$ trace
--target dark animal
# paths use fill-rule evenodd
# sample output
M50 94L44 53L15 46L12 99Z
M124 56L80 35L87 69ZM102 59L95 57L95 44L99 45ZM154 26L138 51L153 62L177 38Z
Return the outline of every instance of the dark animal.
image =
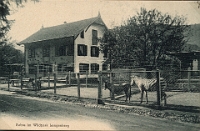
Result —
M109 89L111 92L113 87L114 89L114 94L119 94L123 92L123 90L126 95L126 98L125 103L129 97L129 101L130 103L131 91L131 85L127 83L123 83L119 85L115 85L108 82L105 82L105 90L108 89Z
M41 78L40 76L38 80L36 80L36 87L39 89L37 90L41 90Z
M34 79L33 78L29 78L29 80L26 86L28 88L33 87L34 89Z
M32 78L29 79L29 83L31 83L31 84L33 88L33 89L37 90L41 90L41 82L40 78L41 80L41 76L38 80L36 80Z

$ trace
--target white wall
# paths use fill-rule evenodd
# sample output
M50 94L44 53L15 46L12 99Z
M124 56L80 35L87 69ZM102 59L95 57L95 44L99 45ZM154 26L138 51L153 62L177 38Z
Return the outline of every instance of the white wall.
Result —
M89 74L90 72L90 65L91 63L95 63L99 64L99 70L101 71L102 69L103 53L100 52L99 55L99 57L91 57L90 50L91 50L92 42L92 29L97 30L98 38L102 38L103 36L104 31L105 33L105 28L106 27L102 26L95 24L94 24L90 26L87 30L87 32L85 28L84 30L84 38L82 38L81 39L80 34L79 34L74 43L75 48L73 49L75 49L74 54L74 67L75 65L74 70L75 72L79 72L79 63L88 63L89 65ZM83 44L87 45L87 56L76 56L78 55L77 52L78 47L77 45L79 44ZM101 47L100 46L100 41L97 46Z

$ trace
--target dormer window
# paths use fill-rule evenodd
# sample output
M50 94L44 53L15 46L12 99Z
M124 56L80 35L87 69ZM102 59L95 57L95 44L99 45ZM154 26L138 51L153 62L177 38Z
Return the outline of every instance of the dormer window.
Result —
M80 37L83 38L84 38L84 30L80 33Z

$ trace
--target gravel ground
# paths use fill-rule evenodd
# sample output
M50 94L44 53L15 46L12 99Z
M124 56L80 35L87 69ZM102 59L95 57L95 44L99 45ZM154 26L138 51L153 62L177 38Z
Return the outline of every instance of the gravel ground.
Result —
M77 104L81 106L83 106L87 108L99 108L118 112L129 113L133 113L138 115L149 116L167 119L171 121L177 121L193 123L200 123L200 105L198 101L200 100L199 97L200 93L194 93L188 92L188 94L191 98L189 99L185 97L186 93L176 92L167 92L169 98L166 100L168 101L167 106L163 107L159 107L154 104L141 104L143 105L133 103L127 104L124 103L124 101L120 103L121 102L113 101L106 101L105 104L97 104L97 99L95 98L81 98L79 99L75 96L68 96L65 94L54 95L52 89L50 93L50 91L32 91L22 90L22 92L20 88L15 88L11 87L11 91L15 91L17 93L33 97L37 97L49 99L54 101L63 102L70 104ZM0 84L0 89L3 90L8 90L6 86L2 87ZM139 99L139 93L132 98L133 99ZM184 101L190 105L188 106L183 106L186 105L182 103L181 100ZM175 105L178 101L179 105ZM173 104L174 98L176 103L174 103ZM152 96L151 93L153 93L152 91L149 95ZM152 97L148 98L152 100ZM192 103L197 103L195 104L190 104Z

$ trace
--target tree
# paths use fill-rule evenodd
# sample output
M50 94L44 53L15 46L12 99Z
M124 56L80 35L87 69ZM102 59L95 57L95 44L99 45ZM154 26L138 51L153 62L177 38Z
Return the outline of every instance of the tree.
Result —
M13 20L9 20L8 21L7 16L10 15L10 11L12 11L10 4L11 6L11 2L16 4L18 8L19 7L23 7L23 3L25 3L28 1L26 0L0 0L0 47L7 43L8 41L7 37L6 36L11 27L11 24L15 21ZM39 2L39 0L30 0L35 2L33 3L38 2Z
M3 46L8 41L6 36L11 27L11 24L15 21L13 20L9 20L8 21L7 16L10 15L10 11L12 11L10 4L11 6L11 2L16 4L18 8L19 7L23 7L24 5L22 4L27 2L27 0L0 0L0 46ZM36 2L40 2L40 0L29 0L32 1L35 3Z
M10 16L9 10L10 12L9 5L10 4L9 1L5 0L1 0L0 3L0 46L4 45L6 43L7 39L6 40L6 35L10 28L11 23L12 22L8 20L7 17L9 14Z
M115 44L116 46L116 41L115 37L116 37L114 33L114 31L108 30L104 33L104 34L103 38L99 40L101 41L100 48L100 52L101 50L104 54L104 58L108 58L107 61L108 59L107 64L108 62L110 66L110 70L111 70L113 65L112 63L114 63L113 60L115 59L112 59L112 56L115 51L115 50L112 49L116 49Z
M189 29L189 26L185 24L186 20L183 16L179 16L173 17L168 14L163 14L155 9L148 11L141 7L141 11L137 13L137 15L130 18L122 25L111 30L109 30L113 33L116 40L116 45L114 46L119 48L113 50L114 54L118 54L113 56L113 60L114 59L119 62L124 62L124 65L127 65L127 61L129 62L128 66L135 66L137 65L141 67L145 67L148 65L152 65L152 66L161 68L167 58L166 53L170 51L179 52L183 49L183 45L187 42L185 31ZM104 41L109 43L111 41ZM133 62L134 59L134 64Z
M9 66L8 68L7 64L16 63L23 63L24 56L22 52L23 51L17 50L11 45L13 44L7 44L3 46L0 49L0 75L7 75L7 74L9 71ZM19 70L18 68L17 70Z
M0 75L5 75L8 71L9 70L7 65L5 64L18 63L22 63L23 59L23 53L20 51L15 49L13 45L9 42L9 38L7 37L7 33L8 33L11 27L11 24L15 21L11 20L9 20L8 21L7 16L10 15L11 7L11 2L17 5L17 7L23 7L23 3L27 2L27 0L0 0ZM38 0L32 0L30 1L39 2L39 0Z

